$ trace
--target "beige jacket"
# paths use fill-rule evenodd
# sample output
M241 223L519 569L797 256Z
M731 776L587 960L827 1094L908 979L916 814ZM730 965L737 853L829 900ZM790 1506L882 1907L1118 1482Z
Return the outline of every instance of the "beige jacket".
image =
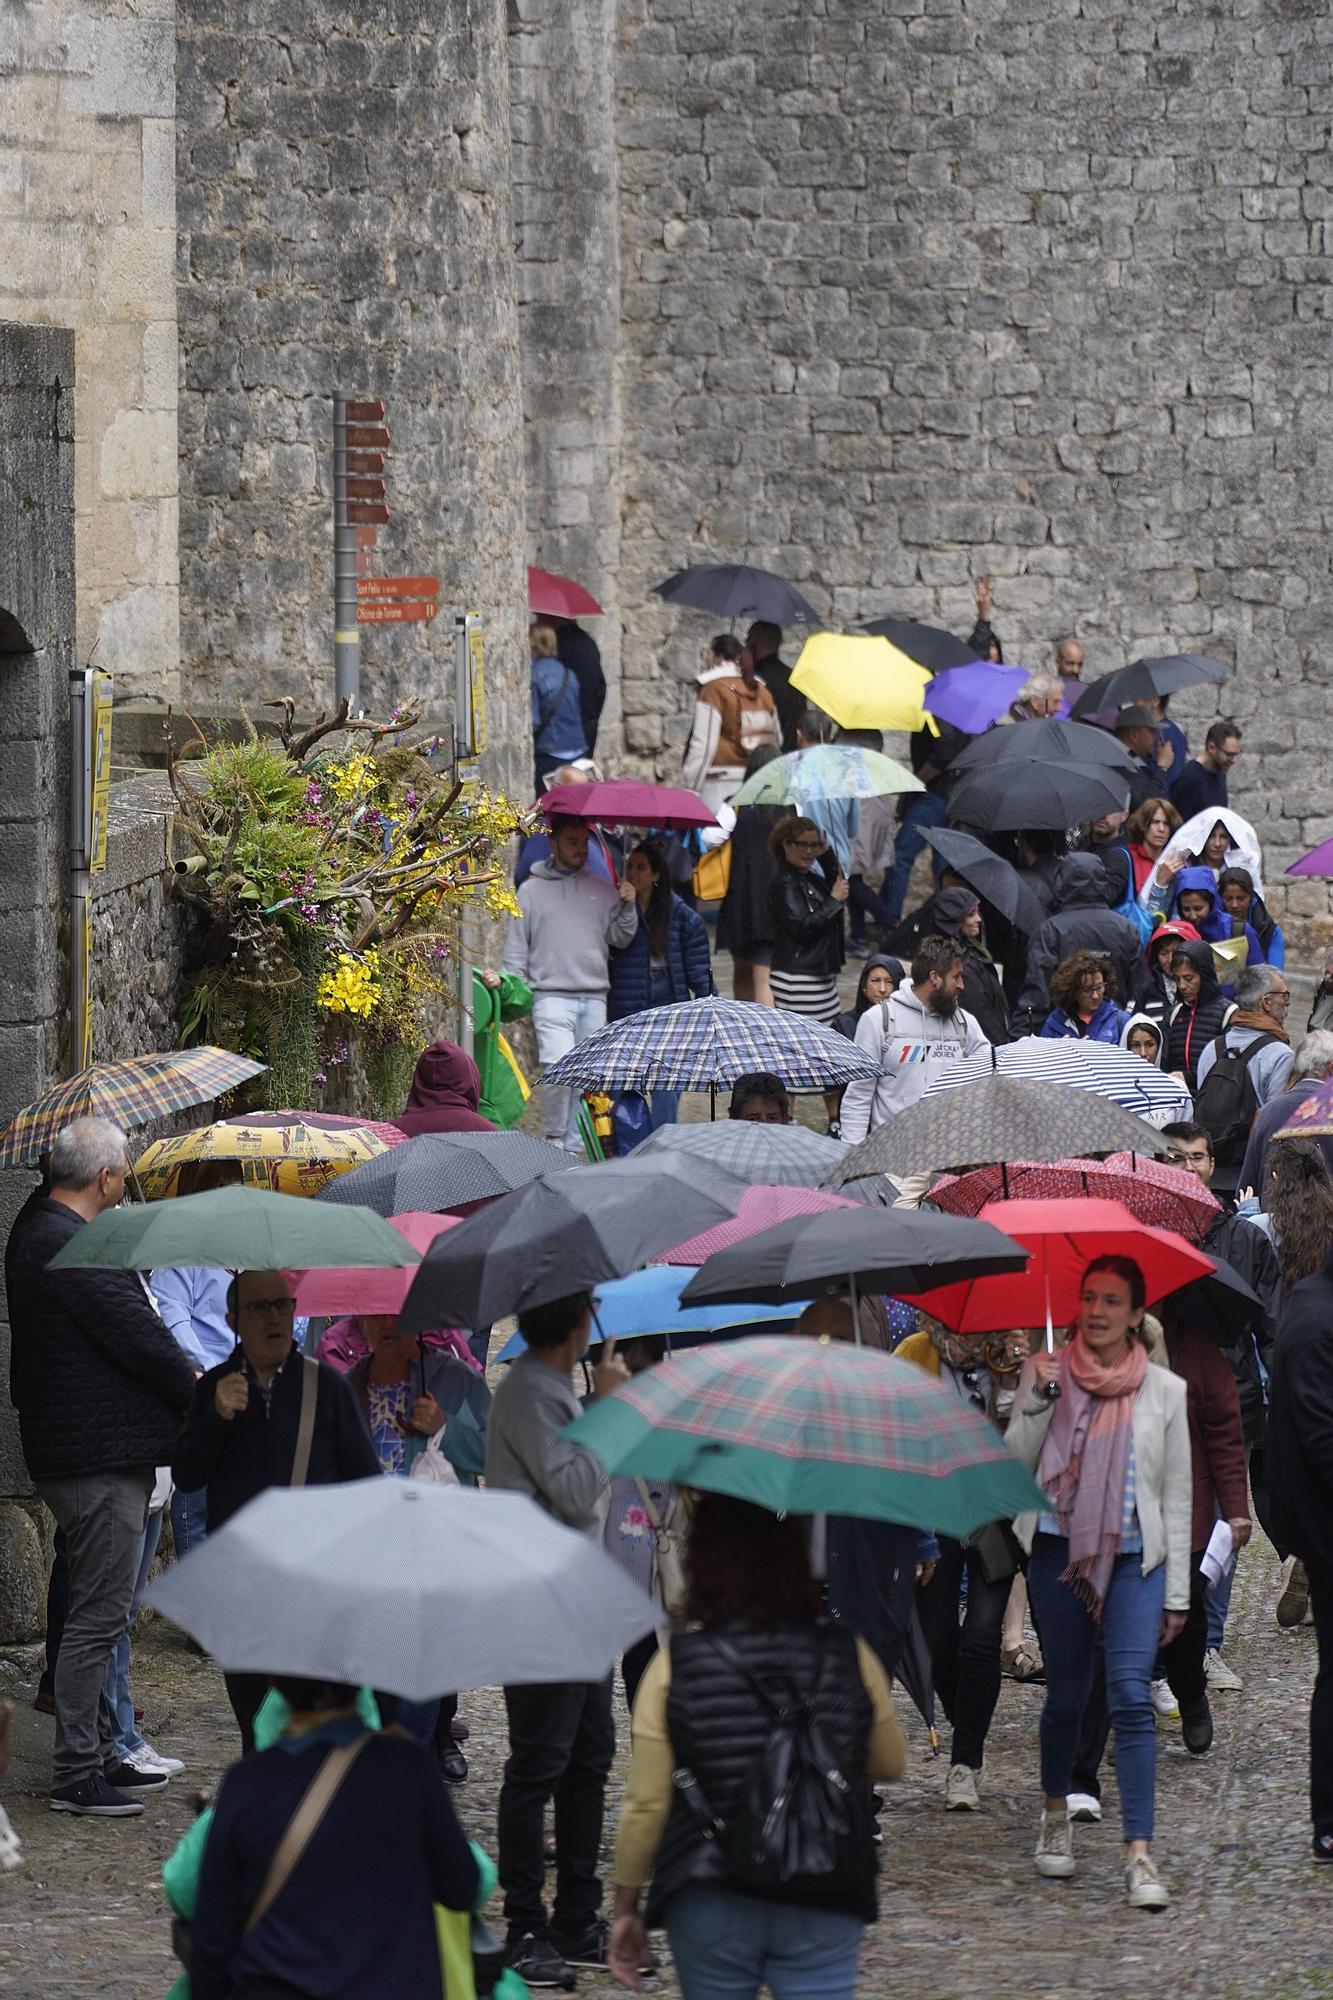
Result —
M1132 1425L1135 1459L1136 1503L1143 1545L1142 1571L1145 1576L1165 1561L1165 1609L1182 1612L1189 1610L1192 1475L1185 1381L1165 1368L1150 1364L1134 1404ZM1034 1356L1024 1365L1006 1438L1007 1447L1036 1475L1054 1405L1033 1391ZM1022 1547L1030 1553L1039 1516L1032 1511L1016 1518L1013 1529Z
M748 688L737 667L724 663L700 675L692 726L683 762L682 779L685 786L697 790L714 770L742 776L748 754L760 744L768 743L781 750L780 728L772 696L760 681Z

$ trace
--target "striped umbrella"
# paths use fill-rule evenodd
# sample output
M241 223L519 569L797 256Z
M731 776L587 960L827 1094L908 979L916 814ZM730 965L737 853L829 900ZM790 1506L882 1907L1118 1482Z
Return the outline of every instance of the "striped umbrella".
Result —
M700 1265L716 1252L740 1243L775 1225L802 1216L857 1206L850 1198L807 1187L753 1185L742 1196L735 1216L687 1239L662 1255L661 1262L668 1265ZM734 1122L694 1128L699 1130L725 1132L736 1129ZM646 1148L642 1144L634 1151L641 1156Z
M748 1339L699 1348L650 1369L587 1411L564 1434L590 1447L610 1472L667 1480L696 1489L727 1493L776 1511L857 1515L942 1531L960 1539L989 1521L1009 1518L1042 1503L1032 1479L981 1414L964 1405L939 1380L888 1354L855 1346L792 1335Z
M988 1202L998 1199L1074 1199L1091 1195L1119 1202L1138 1220L1154 1228L1171 1230L1197 1243L1220 1212L1220 1204L1196 1176L1179 1168L1122 1151L1103 1160L1071 1159L1048 1162L1017 1162L987 1165L961 1176L945 1176L935 1183L926 1199L932 1205L957 1216L976 1217Z
M1068 1037L1027 1036L978 1057L941 1065L925 1093L929 1097L967 1085L996 1071L1009 1077L1093 1092L1158 1125L1192 1117L1194 1104L1185 1084L1125 1048Z
M781 1125L735 1120L717 1122L667 1125L656 1129L634 1149L640 1159L661 1153L688 1154L715 1162L744 1180L774 1186L814 1188L831 1173L848 1151L846 1144L797 1124Z
M651 1091L656 1088L713 1089L728 1087L741 1075L761 1071L775 1074L791 1089L822 1089L879 1074L875 1063L850 1040L830 1029L773 1008L715 997L646 1009L602 1028L543 1073L542 1082L585 1089Z
M78 1118L101 1116L126 1130L215 1099L262 1072L266 1066L209 1044L185 1050L153 1053L90 1066L18 1112L0 1134L0 1166L36 1166L60 1130Z

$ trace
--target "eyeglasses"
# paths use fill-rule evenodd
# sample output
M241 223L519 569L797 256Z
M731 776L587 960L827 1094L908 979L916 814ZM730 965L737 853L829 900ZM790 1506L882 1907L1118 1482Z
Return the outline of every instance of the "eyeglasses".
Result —
M822 840L801 838L787 843L799 851L817 854L822 850L823 844Z
M1292 996L1289 990L1283 989L1270 993L1267 997L1276 1002L1280 1002L1284 1005L1288 1005Z
M282 1317L295 1313L296 1299L290 1295L271 1298L255 1299L241 1301L241 1310L258 1316L273 1317Z

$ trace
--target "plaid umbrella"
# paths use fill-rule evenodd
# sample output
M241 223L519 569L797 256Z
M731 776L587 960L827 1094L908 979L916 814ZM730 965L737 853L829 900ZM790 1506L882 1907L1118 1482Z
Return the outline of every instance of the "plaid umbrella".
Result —
M577 1155L527 1132L463 1132L422 1134L331 1181L320 1192L320 1200L366 1206L387 1217L405 1212L452 1210L514 1191L542 1175L559 1173L578 1164Z
M942 1065L926 1091L927 1098L967 1085L997 1070L1010 1077L1054 1084L1096 1094L1158 1124L1192 1117L1193 1101L1183 1083L1126 1049L1071 1037L1027 1036L982 1055Z
M181 1170L188 1163L222 1160L238 1161L245 1185L297 1196L313 1195L337 1177L387 1151L386 1143L364 1128L332 1130L300 1122L263 1125L227 1121L163 1138L147 1148L135 1164L135 1173L148 1200L175 1195Z
M727 1119L719 1122L660 1126L634 1149L637 1157L644 1158L664 1153L687 1154L712 1161L745 1180L766 1185L813 1188L826 1178L847 1152L846 1144L796 1124L777 1125Z
M945 1176L934 1184L927 1198L931 1205L957 1216L976 1217L987 1203L997 1199L1067 1199L1095 1195L1119 1202L1138 1220L1152 1227L1171 1230L1197 1243L1220 1212L1220 1203L1191 1172L1123 1151L1104 1160L1070 1159L1050 1163L1020 1162L982 1166L963 1176Z
M792 1089L823 1089L879 1073L874 1063L852 1041L828 1028L774 1008L715 997L646 1009L600 1029L543 1074L542 1082L592 1089L650 1091L656 1088L715 1089L729 1086L743 1074L759 1071L775 1074Z
M808 1187L755 1185L748 1188L741 1199L735 1217L691 1237L664 1253L660 1261L668 1265L697 1265L722 1250L740 1243L776 1225L803 1216L824 1213L836 1208L851 1208L857 1205L843 1196ZM724 1132L732 1128L728 1123L694 1129ZM634 1151L641 1156L646 1149L642 1144ZM785 1128L752 1128L757 1130Z
M887 1174L902 1176L1012 1159L1040 1161L1127 1150L1151 1156L1165 1147L1156 1130L1124 1109L1085 1090L1020 1080L1004 1074L985 1074L967 1088L931 1094L888 1120L852 1149L828 1180L835 1188L860 1177Z
M610 1472L668 1480L700 1490L728 1493L779 1512L851 1514L942 1531L956 1537L1042 1504L1036 1487L987 1420L927 1373L883 1352L792 1335L749 1339L699 1348L654 1367L587 1411L564 1433L590 1447Z
M87 1116L105 1117L125 1130L210 1101L262 1072L266 1066L207 1044L186 1050L154 1053L91 1066L18 1112L0 1134L0 1166L36 1166L59 1131L71 1122Z

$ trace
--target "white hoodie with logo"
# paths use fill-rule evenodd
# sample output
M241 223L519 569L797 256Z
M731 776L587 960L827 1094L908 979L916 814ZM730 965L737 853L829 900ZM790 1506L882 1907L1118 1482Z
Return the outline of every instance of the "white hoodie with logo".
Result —
M920 1100L941 1064L980 1053L991 1046L974 1017L960 1007L952 1017L939 1016L922 1003L907 976L889 999L867 1009L857 1026L856 1045L886 1072L877 1079L858 1079L846 1086L840 1113L842 1139L855 1143L897 1113Z

